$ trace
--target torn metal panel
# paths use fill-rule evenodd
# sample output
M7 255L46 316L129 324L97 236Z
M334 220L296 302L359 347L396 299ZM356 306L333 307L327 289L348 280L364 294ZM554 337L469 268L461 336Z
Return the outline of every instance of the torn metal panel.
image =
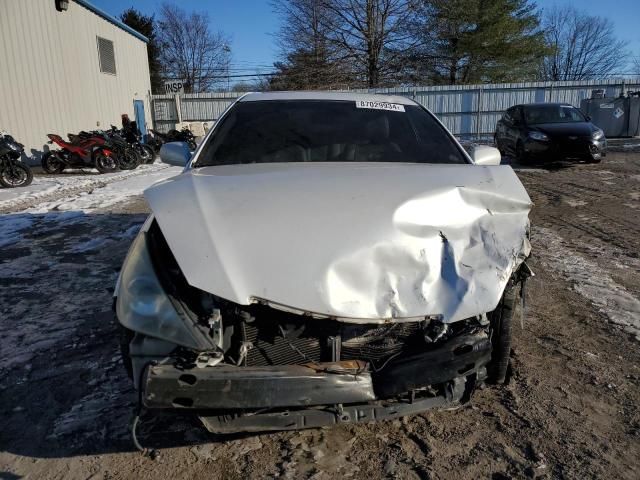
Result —
M191 285L241 305L264 301L277 308L360 323L378 323L436 316L449 323L494 310L511 274L529 254L528 217L532 202L510 166L492 166L380 163L289 163L228 165L196 169L152 187L145 194L180 268Z

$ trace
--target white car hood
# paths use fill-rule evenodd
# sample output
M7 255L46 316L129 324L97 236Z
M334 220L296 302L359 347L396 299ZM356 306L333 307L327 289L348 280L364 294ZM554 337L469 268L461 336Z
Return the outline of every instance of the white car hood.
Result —
M240 305L265 301L277 308L360 323L409 320L429 316L440 316L444 322L452 322L494 310L511 274L529 253L528 214L533 204L510 166L491 166L379 163L291 163L213 166L190 170L144 192L162 231L189 284Z

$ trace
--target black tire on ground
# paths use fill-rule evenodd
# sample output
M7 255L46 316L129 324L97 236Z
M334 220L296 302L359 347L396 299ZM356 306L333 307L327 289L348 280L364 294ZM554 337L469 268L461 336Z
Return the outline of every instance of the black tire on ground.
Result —
M524 147L521 141L518 141L516 148L515 154L517 162L521 164L527 163L528 159L528 157L524 149Z
M155 154L154 150L148 145L144 144L142 145L141 146L141 156L144 164L152 164L155 158Z
M31 184L33 179L33 173L29 167L18 161L11 160L6 162L5 162L0 172L0 185L7 188L25 187Z
M507 372L509 367L512 338L512 327L516 314L517 309L521 307L520 286L510 281L505 289L503 296L498 306L491 315L492 340L492 352L491 361L488 367L488 379L491 383L500 384L505 383Z
M132 170L136 168L140 165L141 159L140 155L132 148L125 148L123 152L118 152L118 165L120 169L125 170Z
M587 160L587 163L592 164L602 163L601 162L601 158L597 159L594 159L592 158Z
M94 154L95 167L101 174L115 172L118 168L118 163L116 159L113 155L106 155L103 151L99 151Z
M502 147L496 135L494 135L494 144L501 154L503 156L505 155L505 151Z
M53 151L49 151L44 153L41 159L41 166L44 171L49 174L55 174L60 173L65 169L65 164L62 160L57 152Z

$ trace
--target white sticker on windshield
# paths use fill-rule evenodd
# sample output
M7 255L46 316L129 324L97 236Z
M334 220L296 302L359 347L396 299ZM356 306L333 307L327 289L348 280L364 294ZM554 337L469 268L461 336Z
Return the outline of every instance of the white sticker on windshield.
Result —
M384 110L400 112L405 112L404 106L400 104L396 104L392 103L377 101L371 101L360 100L356 101L356 108L369 109Z

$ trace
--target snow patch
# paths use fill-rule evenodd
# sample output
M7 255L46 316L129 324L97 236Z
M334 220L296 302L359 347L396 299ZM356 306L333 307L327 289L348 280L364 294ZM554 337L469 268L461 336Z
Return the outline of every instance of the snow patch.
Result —
M11 189L0 189L0 210L27 208L34 205L67 195L73 198L84 196L93 189L99 189L109 184L118 183L133 177L145 177L161 171L166 172L171 172L170 176L180 173L182 169L177 167L170 167L165 164L158 163L140 166L134 170L122 171L106 174L100 174L83 171L77 172L67 172L53 176L36 175L31 185L26 187Z
M573 289L592 303L613 323L621 327L640 341L640 302L622 286L617 283L595 263L585 258L568 248L563 239L551 230L543 227L534 227L532 237L535 243L545 247L535 250L549 268L556 270L564 277L573 283Z

